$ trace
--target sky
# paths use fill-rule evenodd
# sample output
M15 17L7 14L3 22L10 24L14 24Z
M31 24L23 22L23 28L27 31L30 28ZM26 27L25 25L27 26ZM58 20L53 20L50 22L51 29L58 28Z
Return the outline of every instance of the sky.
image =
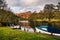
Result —
M5 0L8 5L8 8L9 6L11 10L15 13L20 13L28 11L33 11L31 12L35 11L38 11L43 10L45 4L53 4L57 5L58 3L59 1L60 3L60 0Z

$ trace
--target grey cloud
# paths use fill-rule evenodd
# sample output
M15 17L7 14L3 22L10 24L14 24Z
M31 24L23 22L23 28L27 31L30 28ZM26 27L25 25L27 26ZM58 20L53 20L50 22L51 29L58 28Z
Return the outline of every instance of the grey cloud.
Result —
M10 6L14 6L19 3L16 3L19 1L16 0L5 0L8 5Z
M27 10L37 10L37 9L40 9L40 8L43 9L43 7L45 4L58 4L58 2L60 2L60 0L6 0L6 2L8 4L8 6L11 6L13 11L18 11L18 10L20 11L21 10L21 11L27 11ZM14 8L14 7L18 7L18 8ZM38 6L40 6L38 7ZM39 8L39 7L41 7Z
M6 0L7 4L10 6L22 6L22 7L27 7L27 6L37 6L37 5L44 5L48 3L53 3L53 4L57 4L60 0L29 0L29 1L28 0ZM31 1L31 2L30 2Z

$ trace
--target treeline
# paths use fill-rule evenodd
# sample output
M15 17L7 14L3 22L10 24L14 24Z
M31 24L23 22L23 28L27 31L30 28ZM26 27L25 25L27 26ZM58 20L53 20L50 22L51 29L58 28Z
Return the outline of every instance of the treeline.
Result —
M60 11L55 11L53 12L43 12L35 13L35 12L31 14L29 18L30 20L39 19L47 19L51 18L52 19L60 19ZM49 13L50 13L50 14L49 15Z

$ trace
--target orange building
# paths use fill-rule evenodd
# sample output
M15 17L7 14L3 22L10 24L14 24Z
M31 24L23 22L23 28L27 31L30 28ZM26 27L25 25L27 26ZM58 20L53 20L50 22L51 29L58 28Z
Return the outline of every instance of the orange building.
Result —
M31 13L29 10L28 12L17 14L16 15L22 18L28 19L30 17Z

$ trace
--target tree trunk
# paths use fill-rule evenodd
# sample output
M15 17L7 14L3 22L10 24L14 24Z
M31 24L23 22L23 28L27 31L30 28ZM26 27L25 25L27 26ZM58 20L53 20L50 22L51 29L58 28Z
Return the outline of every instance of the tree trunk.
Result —
M35 20L34 22L34 32L36 32L36 27L35 29L36 25Z
M53 33L51 31L51 36L53 36Z
M49 27L52 27L51 20L51 18L49 18L49 25L48 23ZM53 34L53 32L51 32L51 37Z
M51 18L52 14L51 16L51 12L50 10L49 16L48 20L49 18L49 25L48 23L49 27L52 27L51 20L52 16ZM51 35L53 35L53 32L51 32Z
M34 32L36 32L36 28L34 28Z
M24 26L24 31L26 31L25 27Z

